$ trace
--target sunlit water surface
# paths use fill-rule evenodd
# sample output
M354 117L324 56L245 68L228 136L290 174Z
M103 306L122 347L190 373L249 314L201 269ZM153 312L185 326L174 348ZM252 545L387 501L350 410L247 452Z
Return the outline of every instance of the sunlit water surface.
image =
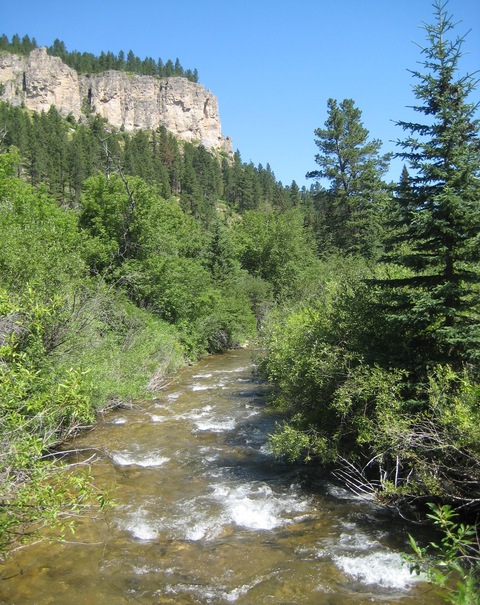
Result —
M243 350L209 358L186 370L153 401L141 402L132 409L108 413L96 429L83 435L74 442L75 448L96 448L99 457L92 470L99 484L114 486L113 496L117 504L103 519L82 521L71 543L41 543L17 552L1 567L0 602L11 605L35 604L118 605L129 603L158 604L340 605L376 603L435 604L443 602L402 564L401 550L407 550L407 527L372 502L359 499L323 476L301 467L293 468L274 459L268 449L267 437L280 417L266 408L267 387L252 374L251 352Z

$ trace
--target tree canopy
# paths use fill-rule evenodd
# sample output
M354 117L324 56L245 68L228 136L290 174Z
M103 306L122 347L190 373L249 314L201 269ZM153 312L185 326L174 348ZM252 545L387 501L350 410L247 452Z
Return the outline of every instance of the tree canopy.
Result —
M404 173L393 203L391 249L385 260L402 267L408 272L404 276L382 281L380 285L390 303L389 312L393 330L404 334L403 325L414 326L407 338L409 347L415 347L418 359L423 359L423 365L439 362L458 364L465 362L478 363L480 332L478 296L480 249L479 243L480 223L480 147L479 120L475 117L478 105L469 99L476 86L475 75L459 73L459 62L462 57L464 38L453 34L454 24L443 3L435 4L435 23L425 26L428 45L422 48L423 70L411 71L416 83L413 90L417 103L413 108L420 118L414 122L399 121L398 125L408 134L397 142L401 150L398 155L407 163L408 173Z
M328 115L324 129L319 128L315 130L315 142L320 151L314 158L320 169L307 173L307 177L330 180L330 190L318 196L321 208L323 222L324 238L340 250L351 252L359 252L366 256L374 257L381 245L382 237L382 217L387 197L388 188L381 178L388 168L389 154L380 155L381 141L368 139L369 133L361 121L361 112L355 105L353 99L345 99L340 103L333 99L328 99Z

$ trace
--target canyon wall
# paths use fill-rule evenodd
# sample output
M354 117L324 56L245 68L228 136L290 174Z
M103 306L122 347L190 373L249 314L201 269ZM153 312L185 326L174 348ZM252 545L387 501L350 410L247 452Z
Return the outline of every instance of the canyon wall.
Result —
M15 106L23 106L36 112L47 111L53 104L62 116L72 114L78 121L84 118L86 109L103 117L114 127L128 131L140 129L155 129L159 126L163 126L181 140L204 145L207 149L224 151L232 155L232 143L230 137L224 137L222 133L217 98L201 84L191 82L185 78L161 78L137 75L116 71L109 71L93 75L80 75L62 62L60 58L48 55L45 48L37 48L27 57L4 53L0 53L0 100Z

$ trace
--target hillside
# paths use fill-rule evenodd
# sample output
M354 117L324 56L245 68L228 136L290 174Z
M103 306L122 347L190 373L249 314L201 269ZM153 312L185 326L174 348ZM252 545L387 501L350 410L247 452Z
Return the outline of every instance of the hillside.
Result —
M131 132L140 129L154 129L163 126L180 140L203 145L208 150L223 151L232 156L232 143L230 138L223 136L216 97L202 86L183 77L162 78L109 70L99 74L82 75L62 62L60 58L48 55L46 48L34 48L27 56L2 52L0 56L0 101L4 101L13 106L22 107L38 112L48 111L52 104L63 117L71 115L78 121L87 113L99 115L114 127Z

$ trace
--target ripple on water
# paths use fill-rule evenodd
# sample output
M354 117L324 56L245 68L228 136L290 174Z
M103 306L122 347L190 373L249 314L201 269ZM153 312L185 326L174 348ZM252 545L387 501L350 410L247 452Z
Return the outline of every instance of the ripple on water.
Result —
M208 431L218 433L234 429L236 425L236 420L232 417L220 416L213 405L207 405L202 408L196 408L186 413L176 416L175 419L192 420L197 431Z
M266 531L275 529L304 518L306 513L310 512L311 504L308 498L298 496L298 493L285 491L276 494L267 484L256 482L236 485L211 485L209 493L179 502L164 516L157 516L158 509L147 511L143 509L135 510L125 510L120 526L139 540L156 540L161 532L164 538L186 540L190 541L213 540L238 528L249 531Z
M199 431L208 431L218 433L226 431L232 430L236 427L236 422L234 418L222 419L213 418L207 418L203 420L199 420L195 422L196 428Z
M136 466L145 468L150 467L157 467L161 466L170 460L170 458L164 456L157 452L149 452L145 454L128 452L129 451L123 451L119 452L111 452L110 455L114 463L119 466Z
M403 590L423 579L410 573L409 567L405 564L400 554L387 550L383 549L368 554L356 555L351 554L347 555L338 555L333 557L334 563L348 576L354 580L367 585L377 585L386 588L399 589Z
M368 586L375 585L384 589L406 590L419 581L424 581L425 578L411 574L401 555L384 546L376 539L361 532L355 523L344 523L345 531L332 541L328 540L329 544L326 548L318 549L315 554L318 559L329 558L337 568L353 581Z
M124 527L134 538L145 541L149 541L156 540L159 534L158 529L153 526L150 521L138 519L133 521L129 524Z
M301 498L295 493L286 493L276 494L267 484L247 483L242 485L234 486L220 485L213 488L213 498L222 504L227 519L235 525L252 530L269 530L280 527L294 520L299 514L309 510L309 501L305 498Z
M205 391L213 389L217 387L214 385L204 385L197 383L196 383L192 385L191 390L195 392L198 391Z
M232 602L247 604L287 603L294 605L389 603L433 603L431 592L417 596L424 587L411 585L419 579L411 575L396 550L399 540L394 527L382 517L378 526L374 506L320 477L289 469L283 462L276 463L265 437L280 415L262 412L262 387L246 378L251 367L245 355L237 361L243 366L231 369L228 355L183 372L179 384L172 384L157 401L141 402L132 410L120 410L105 417L109 438L105 439L103 427L79 437L79 447L94 447L108 453L98 461L98 478L103 482L116 481L115 508L107 515L106 524L81 522L77 535L86 545L59 544L51 554L42 546L31 547L33 554L12 564L6 602L28 602L21 597L28 592L31 604L41 594L42 602L123 604L136 599L146 603L202 603L216 605ZM227 393L218 388L194 393L191 386L207 387L218 383L227 385ZM58 594L58 585L64 586L65 592Z
M157 423L161 423L166 421L170 419L168 416L156 414L150 414L150 419L151 417L152 422Z

